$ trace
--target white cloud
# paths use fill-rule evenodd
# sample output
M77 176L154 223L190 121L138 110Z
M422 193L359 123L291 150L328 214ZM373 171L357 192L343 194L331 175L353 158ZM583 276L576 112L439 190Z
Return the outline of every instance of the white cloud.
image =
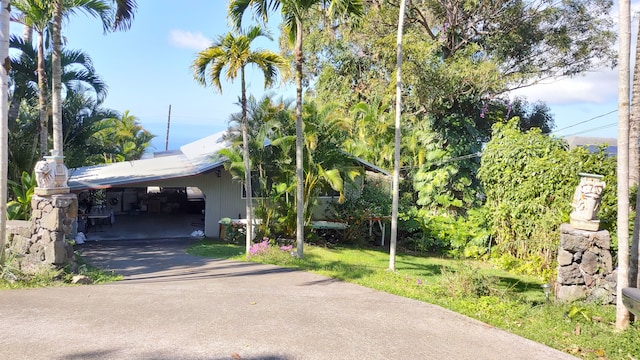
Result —
M566 78L554 81L541 83L528 87L512 91L512 95L517 96L525 96L530 102L540 100L550 105L563 105L580 102L597 103L604 103L616 98L618 89L617 87L618 79L617 69L608 69L598 72L591 72L584 75L571 78Z
M186 48L200 51L207 47L211 45L211 40L205 37L202 33L198 32L193 32L176 29L170 31L169 36L169 43L174 46L182 48Z

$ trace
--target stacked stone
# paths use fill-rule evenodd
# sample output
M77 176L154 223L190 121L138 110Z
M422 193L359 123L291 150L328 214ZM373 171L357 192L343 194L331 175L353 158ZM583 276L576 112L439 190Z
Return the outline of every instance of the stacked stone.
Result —
M9 254L14 256L21 271L28 274L36 273L46 266L61 266L73 264L73 247L65 241L65 236L71 233L73 220L77 217L78 206L77 197L74 193L48 196L40 196L34 195L32 199L32 218L30 222L25 222L23 226L10 227L8 233L8 246Z
M611 239L608 231L590 231L576 229L567 223L560 226L561 235L558 256L558 274L555 289L556 300L565 301L572 301L585 298L589 301L598 302L604 304L615 303L617 276L613 269L612 258L610 251Z

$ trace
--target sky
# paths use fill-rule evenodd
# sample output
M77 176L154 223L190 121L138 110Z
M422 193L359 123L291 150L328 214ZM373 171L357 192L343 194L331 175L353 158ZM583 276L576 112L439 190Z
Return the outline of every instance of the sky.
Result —
M128 110L130 114L137 117L142 126L158 137L152 141L153 151L165 151L170 105L171 109L168 149L176 149L185 144L226 129L230 115L239 111L238 98L240 93L239 78L234 82L222 81L222 93L215 92L212 87L206 88L194 81L190 66L198 52L209 46L215 38L228 32L230 28L226 16L226 0L189 0L178 3L168 0L137 0L138 7L132 27L129 31L104 34L99 20L80 13L71 16L64 24L63 33L67 48L82 50L91 56L96 71L108 85L109 91L103 106L121 112ZM617 138L617 69L600 69L571 79L557 80L519 90L513 96L525 96L529 102L543 101L550 107L555 119L555 135L560 136L580 135ZM247 92L259 98L265 93L261 72L251 65L247 70ZM281 84L267 91L289 99L295 96L294 84ZM265 40L254 43L260 48L278 51L276 42ZM277 21L269 25L274 38L278 36ZM632 24L633 50L637 25L635 18ZM21 35L22 29L12 25L12 32ZM635 9L640 0L632 1ZM617 18L617 2L613 9ZM274 14L273 20L278 20L279 14Z

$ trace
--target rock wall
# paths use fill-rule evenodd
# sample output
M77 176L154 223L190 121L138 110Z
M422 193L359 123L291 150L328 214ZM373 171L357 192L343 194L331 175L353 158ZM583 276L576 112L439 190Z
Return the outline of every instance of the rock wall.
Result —
M34 195L32 199L32 219L21 223L13 222L7 229L7 244L8 256L16 259L18 268L24 273L31 274L36 273L45 266L61 266L73 264L74 260L72 246L65 240L65 236L71 233L73 220L77 217L78 207L77 195L73 194L62 194L49 196L40 196Z
M557 300L567 302L581 299L606 304L615 303L616 295L617 273L613 270L612 257L610 251L611 239L608 231L591 231L575 229L570 224L563 224L560 228L560 246L558 252L558 273L555 288L555 296Z

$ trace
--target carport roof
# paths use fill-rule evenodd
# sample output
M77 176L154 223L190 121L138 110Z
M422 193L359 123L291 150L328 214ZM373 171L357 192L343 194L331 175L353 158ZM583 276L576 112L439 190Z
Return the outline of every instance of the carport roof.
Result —
M220 132L191 143L181 146L180 150L156 153L153 157L139 160L83 167L69 170L70 176L68 183L72 191L76 191L88 189L105 188L145 183L175 178L187 177L201 174L222 166L225 157L218 155L218 151L229 146L222 138L224 132Z
M70 176L68 184L72 191L116 187L138 184L148 184L156 181L193 176L202 174L222 166L226 158L217 153L221 150L228 147L229 143L223 140L224 131L198 140L180 147L179 151L175 150L155 153L153 157L138 160L82 167L69 170ZM390 176L386 171L353 155L354 160L362 164L367 170Z

